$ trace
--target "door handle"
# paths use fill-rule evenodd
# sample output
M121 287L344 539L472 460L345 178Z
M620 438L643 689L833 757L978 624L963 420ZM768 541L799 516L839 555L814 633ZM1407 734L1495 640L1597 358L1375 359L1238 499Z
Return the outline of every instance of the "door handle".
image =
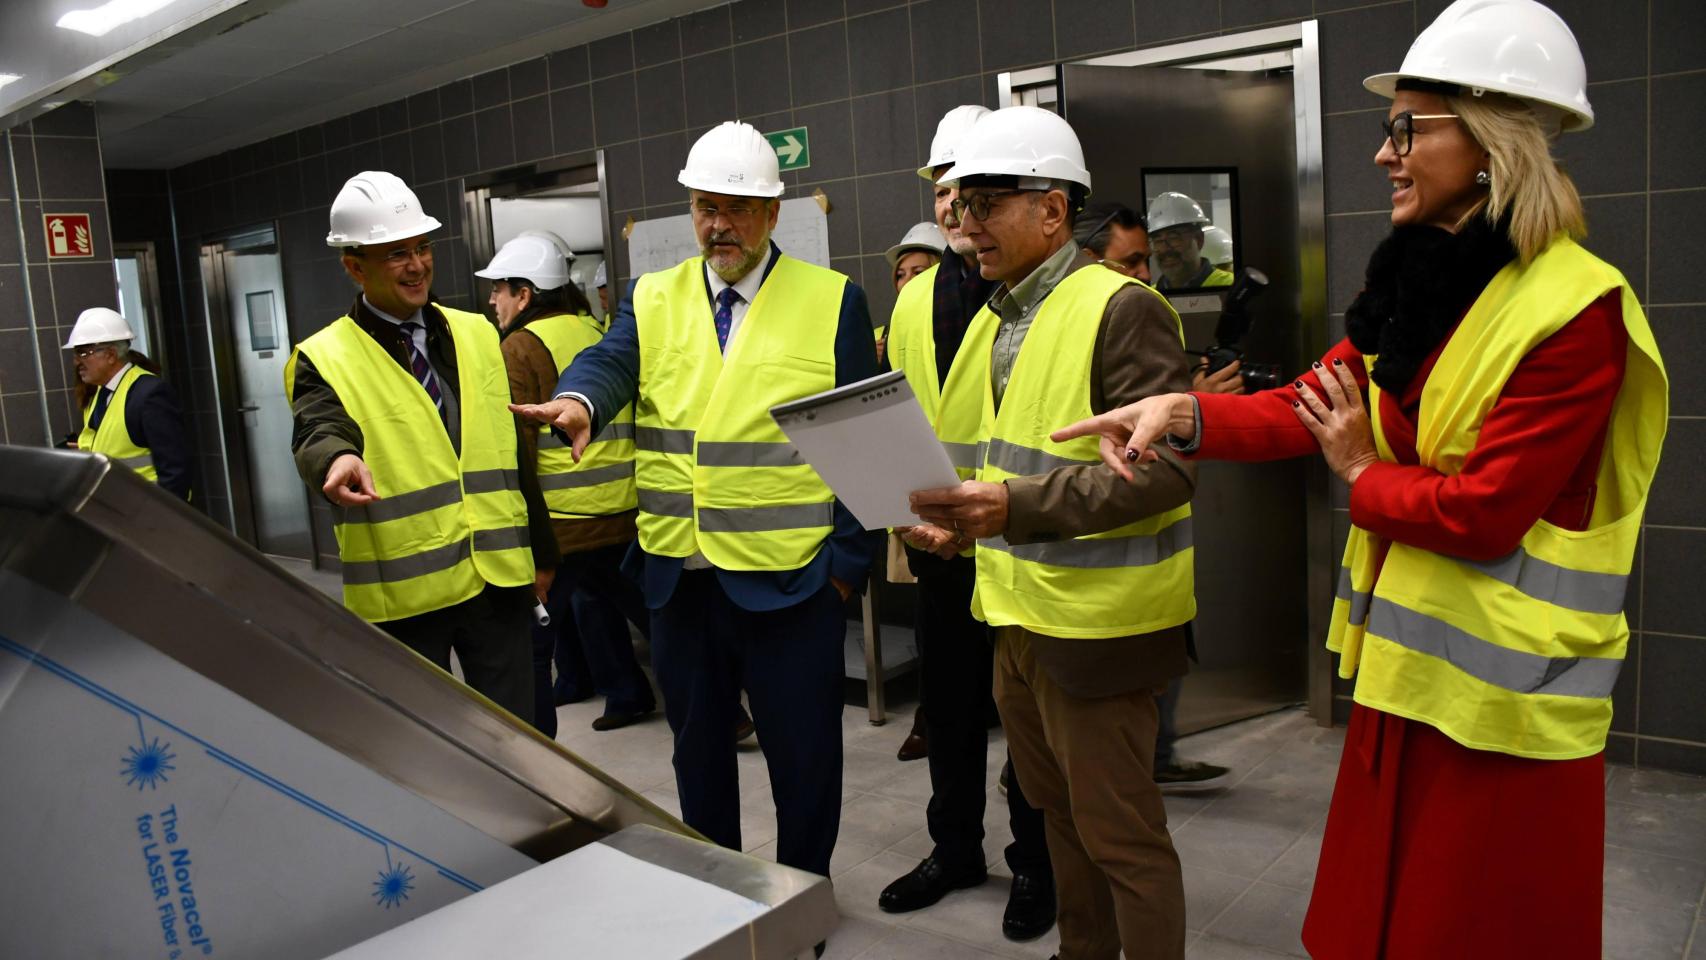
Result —
M237 408L239 412L258 412L261 407L257 404L244 404L246 405L241 405Z

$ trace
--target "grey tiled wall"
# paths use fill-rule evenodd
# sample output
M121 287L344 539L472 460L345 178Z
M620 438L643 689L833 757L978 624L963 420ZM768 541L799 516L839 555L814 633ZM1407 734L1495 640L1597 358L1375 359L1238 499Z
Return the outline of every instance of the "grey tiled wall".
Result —
M344 177L363 168L386 167L411 181L445 225L437 292L449 303L470 307L471 280L461 233L460 177L519 163L605 150L613 236L627 220L680 212L683 193L673 180L693 136L736 115L766 130L809 125L814 166L786 177L791 196L822 189L830 199L831 262L864 285L879 321L893 302L883 250L929 212L925 184L912 173L942 112L961 102L995 104L995 77L1001 71L1310 17L1321 24L1331 310L1342 311L1360 285L1364 259L1387 230L1386 184L1372 162L1383 103L1360 87L1363 76L1398 65L1410 42L1447 0L1226 0L1184 3L1135 0L742 0L448 85L189 165L171 173L190 265L199 235L268 220L280 225L293 336L300 338L337 315L354 294L322 240L331 196ZM1706 167L1696 134L1706 128L1706 5L1696 0L1555 0L1585 48L1599 122L1591 132L1565 138L1562 150L1587 199L1593 249L1626 272L1645 301L1674 379L1670 436L1649 513L1628 612L1636 637L1618 694L1612 757L1706 772L1706 718L1697 693L1706 679L1706 596L1693 563L1706 554L1706 510L1692 480L1706 468L1706 391L1695 372L1706 365L1706 284L1699 225L1706 222ZM195 315L187 341L207 349ZM614 253L618 275L627 271L621 243ZM332 541L318 513L322 550ZM1349 520L1340 508L1338 544Z
M71 393L76 381L67 352L62 347L78 314L87 307L116 305L116 286L99 144L93 108L75 102L0 135L0 443L37 444L59 441L82 420ZM42 213L89 212L94 256L88 259L47 261ZM41 362L31 348L24 278L27 269ZM22 248L12 193L14 173L22 216ZM40 409L45 398L49 421L45 432ZM17 169L11 168L6 147L8 138Z

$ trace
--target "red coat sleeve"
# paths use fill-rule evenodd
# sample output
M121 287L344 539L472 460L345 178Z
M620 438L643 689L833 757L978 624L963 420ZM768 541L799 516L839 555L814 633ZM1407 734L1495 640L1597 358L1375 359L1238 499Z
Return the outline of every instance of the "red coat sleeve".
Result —
M1250 462L1291 458L1319 452L1319 445L1292 408L1298 394L1289 382L1275 389L1247 395L1194 393L1201 412L1200 444L1193 455L1201 458ZM1351 370L1366 393L1366 371L1360 353L1347 338L1334 346L1319 362L1330 369L1333 359L1342 360ZM1300 378L1322 395L1319 379L1311 370Z
M1386 538L1439 553L1475 560L1495 559L1513 551L1527 531L1541 517L1568 529L1584 529L1592 508L1595 475L1610 412L1624 375L1627 336L1622 322L1620 292L1612 291L1592 304L1560 330L1530 351L1518 364L1483 423L1480 435L1458 474L1448 476L1428 467L1381 463L1368 467L1351 489L1350 515L1354 524Z

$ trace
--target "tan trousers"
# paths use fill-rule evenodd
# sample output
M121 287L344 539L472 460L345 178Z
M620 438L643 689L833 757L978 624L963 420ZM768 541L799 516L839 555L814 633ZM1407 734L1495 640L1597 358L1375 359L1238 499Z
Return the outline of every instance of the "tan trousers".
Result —
M1026 632L1016 627L999 629L993 689L1016 771L1028 799L1044 811L1047 842L1059 894L1060 960L1117 960L1122 947L1127 960L1179 960L1184 956L1185 906L1180 862L1168 834L1162 797L1153 779L1153 757L1158 725L1156 698L1164 687L1093 699L1073 697L1061 690L1037 661Z

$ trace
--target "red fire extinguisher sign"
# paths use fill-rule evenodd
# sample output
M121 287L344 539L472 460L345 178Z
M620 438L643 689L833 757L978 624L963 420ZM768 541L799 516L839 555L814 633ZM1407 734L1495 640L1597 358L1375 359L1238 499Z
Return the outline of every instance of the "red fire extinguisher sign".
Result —
M44 213L43 218L47 253L48 259L92 258L94 254L90 215L86 213Z

